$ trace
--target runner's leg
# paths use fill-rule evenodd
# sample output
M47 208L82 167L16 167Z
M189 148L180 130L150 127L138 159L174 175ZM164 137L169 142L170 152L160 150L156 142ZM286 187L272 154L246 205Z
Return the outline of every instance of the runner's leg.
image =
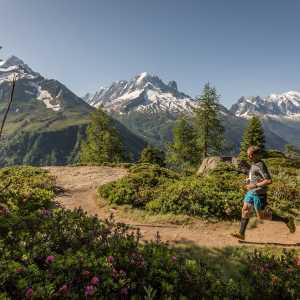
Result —
M286 224L292 234L293 233L297 230L296 229L295 223L293 217L284 217L274 212L269 208L267 207L266 209L256 211L259 218L265 220L269 220L277 222L282 222Z
M245 232L251 216L252 210L252 206L249 204L245 202L243 204L242 211L242 215L240 227L240 234L243 236L245 236Z

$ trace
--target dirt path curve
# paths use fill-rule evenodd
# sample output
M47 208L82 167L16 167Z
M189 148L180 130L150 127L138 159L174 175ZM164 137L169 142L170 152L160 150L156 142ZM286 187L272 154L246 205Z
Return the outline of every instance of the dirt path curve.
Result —
M97 202L96 190L98 186L119 179L127 174L126 169L97 166L78 166L74 167L45 167L50 173L56 177L57 185L61 187L65 192L56 199L65 207L71 209L81 207L91 215L97 215L102 218L106 218L113 211L116 221L132 225L140 228L144 239L153 239L158 230L162 240L175 244L182 244L212 247L219 247L240 245L236 239L230 237L230 232L238 229L238 223L225 223L227 222L211 223L197 220L190 225L181 225L149 223L139 223L128 218L118 215L118 210L110 210L106 208L101 208ZM262 224L247 231L247 240L251 243L258 243L262 244L275 243L291 246L300 243L300 227L295 234L290 234L284 224L266 221Z

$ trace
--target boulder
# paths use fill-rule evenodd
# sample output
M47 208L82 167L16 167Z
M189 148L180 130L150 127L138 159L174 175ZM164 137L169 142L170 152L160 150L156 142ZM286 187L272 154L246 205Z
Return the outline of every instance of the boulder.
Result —
M236 169L245 174L249 171L250 166L249 165L246 161L238 159L237 157L225 156L212 156L204 159L201 164L197 172L197 175L203 175L207 174L208 171L215 169L220 162L224 162L229 163L234 165Z

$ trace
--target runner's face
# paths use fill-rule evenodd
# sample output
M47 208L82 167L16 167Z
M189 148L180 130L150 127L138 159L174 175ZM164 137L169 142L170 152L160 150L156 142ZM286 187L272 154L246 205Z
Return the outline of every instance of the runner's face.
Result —
M254 158L254 156L253 151L249 150L247 152L248 159L252 161Z

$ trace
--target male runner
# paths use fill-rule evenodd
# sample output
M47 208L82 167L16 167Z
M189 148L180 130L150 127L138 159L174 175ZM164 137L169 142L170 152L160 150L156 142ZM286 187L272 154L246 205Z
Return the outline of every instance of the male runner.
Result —
M239 232L231 234L232 236L242 240L246 239L245 238L245 233L253 207L255 210L258 218L261 219L283 222L287 225L291 233L295 233L296 229L293 217L284 217L280 216L273 212L268 208L266 210L267 202L267 186L271 184L272 180L267 168L264 162L260 158L260 149L255 146L250 146L247 151L248 158L251 162L251 167L249 173L248 183L246 186L247 192L244 198L240 228Z

